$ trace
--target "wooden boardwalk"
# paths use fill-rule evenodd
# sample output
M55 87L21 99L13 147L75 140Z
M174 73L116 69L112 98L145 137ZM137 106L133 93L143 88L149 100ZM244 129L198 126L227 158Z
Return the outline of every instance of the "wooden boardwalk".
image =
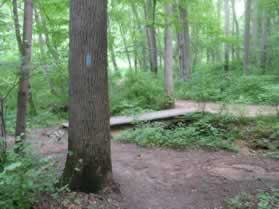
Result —
M175 108L171 109L152 112L143 113L138 115L130 116L119 116L111 117L110 122L111 127L123 126L127 125L131 125L137 122L147 121L151 121L164 120L182 116L186 114L197 112L205 112L214 113L229 114L239 116L249 117L266 116L272 116L278 115L279 107L277 106L250 105L240 105L230 104L226 105L219 103L202 103L190 101L185 101L181 100L176 102ZM67 128L69 123L64 123L63 127Z

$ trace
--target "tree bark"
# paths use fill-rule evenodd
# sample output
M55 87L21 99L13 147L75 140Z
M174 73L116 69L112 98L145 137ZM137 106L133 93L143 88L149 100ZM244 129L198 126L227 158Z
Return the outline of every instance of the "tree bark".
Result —
M177 38L179 53L179 65L180 79L185 81L190 79L191 69L190 47L190 35L189 31L188 14L187 9L184 4L183 6L182 0L180 0L179 3L178 7L179 11L179 18L178 16L179 22L179 28L177 34Z
M245 18L245 24L244 41L244 47L243 64L244 74L246 74L247 75L249 71L249 67L250 49L250 28L251 10L251 0L246 0Z
M145 0L144 10L146 23L146 29L147 39L149 51L149 59L151 71L152 72L157 75L158 69L157 50L156 32L155 25L155 11L156 5L154 0Z
M24 137L26 129L26 115L27 107L29 92L29 77L31 69L32 39L32 27L33 23L32 19L33 11L32 4L32 0L25 0L24 3L24 17L23 36L23 40L21 45L22 47L21 67L20 72L20 77L18 90L17 109L16 127L16 131L15 135L18 136L22 136Z
M228 38L230 34L230 13L229 0L225 0L224 3L225 22L225 37ZM230 47L228 43L226 42L224 45L224 58L225 62L224 65L224 69L226 72L229 71L230 52Z
M171 28L170 17L172 14L172 8L170 4L166 4L165 7L165 32L165 42L164 63L164 71L165 95L170 98L173 98L173 56L172 37L172 33Z
M70 55L69 62L70 84L70 101L69 124L69 140L67 160L62 179L62 184L68 184L70 189L87 193L96 192L100 190L112 182L111 150L110 152L110 133L108 91L107 58L107 0L71 0L70 15Z

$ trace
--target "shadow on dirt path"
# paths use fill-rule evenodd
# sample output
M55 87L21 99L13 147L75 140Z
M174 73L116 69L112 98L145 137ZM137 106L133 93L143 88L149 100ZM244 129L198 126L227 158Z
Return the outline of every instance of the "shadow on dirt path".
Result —
M271 160L220 151L221 152L193 151L178 152L172 150L148 149L129 144L123 144L112 142L112 148L113 170L115 180L120 184L120 188L123 199L123 208L129 209L221 209L224 199L242 192L253 192L257 189L268 189L268 187L279 187L279 162ZM35 150L39 150L41 154L52 157L57 161L62 170L65 160L67 148L67 131L57 128L47 128L45 129L36 129L32 130L28 137Z

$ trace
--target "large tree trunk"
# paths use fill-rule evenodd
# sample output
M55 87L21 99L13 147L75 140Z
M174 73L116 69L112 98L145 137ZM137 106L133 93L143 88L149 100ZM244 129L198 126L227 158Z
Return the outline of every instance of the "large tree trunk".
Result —
M225 21L225 37L229 37L230 33L230 13L229 0L225 0L224 5ZM224 48L224 58L225 62L224 65L224 69L226 72L229 71L230 52L230 47L228 43L225 43Z
M165 32L165 39L164 66L164 71L165 91L165 95L170 98L174 97L173 96L173 54L172 39L172 35L171 26L170 17L172 14L172 8L170 4L167 4L165 7L165 14L166 18Z
M96 192L111 183L112 179L111 150L110 152L110 132L109 113L108 90L107 59L107 0L71 0L70 17L70 55L69 62L70 84L70 102L69 125L69 140L67 160L62 179L62 184L68 184L71 190L86 192Z
M268 27L268 23L267 12L265 8L264 7L261 19L261 25L262 29L261 36L261 40L260 57L260 65L261 67L265 72L266 68L267 50L267 39Z
M249 71L249 66L250 48L250 28L251 10L251 0L246 0L245 18L245 24L244 41L244 49L243 62L243 66L244 74L246 74L247 75Z
M185 81L190 79L191 68L190 47L190 35L189 31L188 14L187 9L182 0L180 0L178 5L179 13L179 26L177 34L177 38L179 54L179 65L180 79Z
M18 94L17 107L16 130L16 136L24 136L26 129L26 115L27 107L29 92L29 77L31 69L31 63L32 41L32 14L33 16L32 0L25 0L24 3L24 17L23 36L22 45L21 43L22 49L21 63L20 76Z
M156 4L156 0L145 0L144 11L145 12L146 28L147 39L149 51L149 57L151 72L157 74L158 70L157 50L156 32L155 25L155 14Z

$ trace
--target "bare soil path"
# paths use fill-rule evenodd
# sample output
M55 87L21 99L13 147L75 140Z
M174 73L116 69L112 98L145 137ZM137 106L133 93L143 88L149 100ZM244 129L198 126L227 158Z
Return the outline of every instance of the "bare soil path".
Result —
M271 187L279 188L279 161L277 161L239 154L230 153L221 151L217 152L197 151L199 150L180 152L172 150L148 149L129 144L123 144L112 142L112 148L113 170L115 180L120 184L120 188L123 199L123 208L130 209L223 209L223 199L236 195L241 192L254 192L258 189L267 189ZM31 131L28 138L36 150L39 150L41 154L52 157L56 161L62 170L65 160L67 148L67 131L56 127L55 128L35 129Z
M175 104L175 109L188 109L192 111L192 112L196 112L203 111L211 113L215 113L232 114L232 115L250 117L263 116L278 115L279 111L279 105L258 105L236 104L226 104L222 103L204 102L199 102L183 100L177 100Z

